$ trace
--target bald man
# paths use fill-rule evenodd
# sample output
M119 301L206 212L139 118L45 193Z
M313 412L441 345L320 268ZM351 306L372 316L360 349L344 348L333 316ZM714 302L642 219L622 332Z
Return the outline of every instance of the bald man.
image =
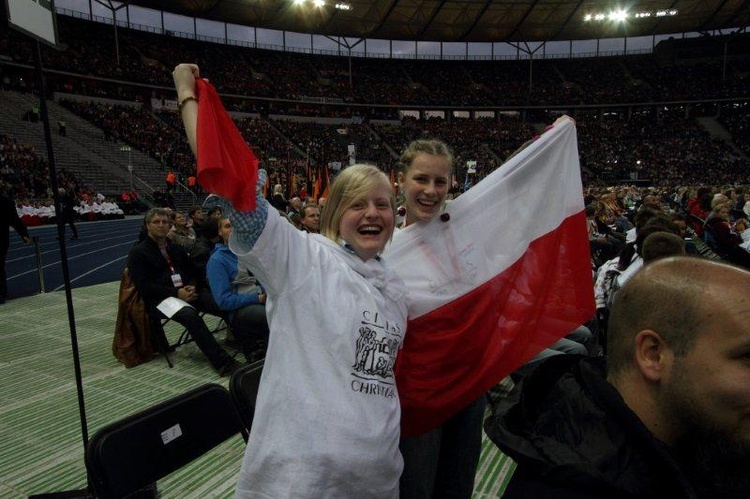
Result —
M504 400L484 425L491 439L519 464L503 498L534 497L576 498L611 497L750 497L750 272L710 261L676 256L653 262L633 277L618 293L611 311L608 336L609 359L560 356L544 363L525 381L519 392Z

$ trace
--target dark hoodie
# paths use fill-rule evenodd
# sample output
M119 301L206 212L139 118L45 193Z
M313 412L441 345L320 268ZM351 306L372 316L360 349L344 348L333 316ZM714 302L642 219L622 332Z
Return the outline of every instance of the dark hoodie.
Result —
M485 421L485 430L490 439L504 452L517 462L518 466L503 498L636 498L657 497L661 499L694 498L696 493L665 445L655 438L624 402L617 390L605 380L605 358L587 358L571 355L552 357L534 371L508 398L500 402L493 415Z

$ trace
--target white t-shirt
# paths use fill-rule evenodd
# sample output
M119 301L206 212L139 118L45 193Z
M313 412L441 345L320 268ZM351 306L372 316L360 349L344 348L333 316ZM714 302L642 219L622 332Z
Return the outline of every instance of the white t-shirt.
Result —
M401 279L385 268L382 261L373 259L366 262L324 237L299 231L281 217L269 216L262 234L251 251L244 255L238 254L240 262L248 266L268 291L267 313L270 330L269 344L258 395L255 415L238 482L237 497L298 498L368 497L379 498L397 497L403 462L399 451L400 409L393 371L393 365L405 331L407 311L406 289Z

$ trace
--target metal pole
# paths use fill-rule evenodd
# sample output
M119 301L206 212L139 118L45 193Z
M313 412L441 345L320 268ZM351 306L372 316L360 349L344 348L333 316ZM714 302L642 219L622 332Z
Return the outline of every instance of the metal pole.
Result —
M33 240L35 251L35 257L37 269L38 278L40 293L44 293L46 292L42 267L42 260L40 244L39 242L40 240L39 236L33 236L32 240Z
M81 367L72 297L68 260L65 242L65 228L58 189L54 157L46 98L45 85L42 64L40 43L36 41L36 69L41 111L47 148L50 182L53 191L57 220L59 243L67 307L75 374L81 428L82 433L83 446L85 450L88 443L88 433L85 409Z

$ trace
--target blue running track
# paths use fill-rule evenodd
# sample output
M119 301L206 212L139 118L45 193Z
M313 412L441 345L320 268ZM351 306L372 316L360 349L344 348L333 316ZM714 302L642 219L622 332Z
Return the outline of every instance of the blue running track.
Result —
M73 288L120 280L121 273L127 262L128 253L137 239L142 223L142 216L125 219L82 223L76 224L79 235L78 240L70 240L70 228L66 227L66 245L71 284ZM6 268L8 279L8 299L41 293L35 257L34 243L24 245L16 233L11 233L11 243L6 262ZM56 239L57 233L57 225L29 228L30 235L39 237L45 291L56 291L64 289L63 276L59 243Z

